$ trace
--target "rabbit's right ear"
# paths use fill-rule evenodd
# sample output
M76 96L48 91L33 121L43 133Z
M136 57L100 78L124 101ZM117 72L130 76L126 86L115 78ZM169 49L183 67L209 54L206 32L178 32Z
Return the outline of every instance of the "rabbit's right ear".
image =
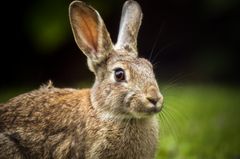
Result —
M96 64L95 65L100 63L105 59L106 59L113 47L113 45L108 32L102 19L97 11L83 2L79 1L74 1L70 4L69 9L69 13L70 21L75 40L78 46L82 51L88 58L88 62L90 61L92 65Z

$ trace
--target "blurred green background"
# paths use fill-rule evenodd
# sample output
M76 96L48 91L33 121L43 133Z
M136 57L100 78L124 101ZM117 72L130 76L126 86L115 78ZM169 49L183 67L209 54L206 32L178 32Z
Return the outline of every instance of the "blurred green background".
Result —
M142 8L144 15L143 21L138 40L139 55L151 60L154 65L156 76L159 82L160 88L165 98L165 110L158 115L161 126L159 148L156 158L167 159L240 159L240 87L238 54L240 50L239 39L240 35L239 0L172 0L168 1L154 0L150 1L138 0ZM68 16L68 6L71 0L31 0L27 1L5 1L0 5L7 9L1 11L2 18L1 33L2 41L0 59L1 76L0 81L0 102L4 102L18 94L32 90L51 79L56 87L72 87L77 88L90 87L94 80L94 77L87 68L85 56L81 53L74 41L71 31ZM88 0L87 2L99 11L103 18L114 42L116 41L122 6L125 0Z

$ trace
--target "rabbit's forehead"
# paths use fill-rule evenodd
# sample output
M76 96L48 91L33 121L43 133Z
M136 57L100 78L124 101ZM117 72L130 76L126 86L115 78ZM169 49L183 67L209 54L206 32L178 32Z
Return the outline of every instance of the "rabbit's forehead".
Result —
M152 66L147 60L143 59L139 59L134 62L130 64L129 64L127 69L129 69L131 78L134 79L138 79L142 81L146 81L146 79L148 79L155 80L153 71Z

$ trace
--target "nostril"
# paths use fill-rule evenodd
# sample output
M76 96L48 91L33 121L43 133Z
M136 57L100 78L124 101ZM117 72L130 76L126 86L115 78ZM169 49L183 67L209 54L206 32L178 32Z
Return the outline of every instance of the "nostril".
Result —
M159 98L155 98L147 97L148 101L152 103L154 105L156 105L159 100Z

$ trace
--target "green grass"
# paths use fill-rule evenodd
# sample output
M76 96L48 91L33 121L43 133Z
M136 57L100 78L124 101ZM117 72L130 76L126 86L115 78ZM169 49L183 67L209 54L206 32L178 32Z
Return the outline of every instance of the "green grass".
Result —
M181 86L176 86L169 88L161 86L165 101L165 106L163 110L159 115L161 129L160 134L159 148L156 159L236 159L240 158L240 89L226 86L204 85L183 85ZM9 98L21 93L22 93L32 89L23 87L18 89L0 90L0 102L4 102Z
M171 88L165 92L165 100L166 104L165 111L162 112L160 121L161 129L159 148L157 158L162 159L235 159L240 158L240 93L239 88L233 88L209 85L193 86L189 86L175 87Z

